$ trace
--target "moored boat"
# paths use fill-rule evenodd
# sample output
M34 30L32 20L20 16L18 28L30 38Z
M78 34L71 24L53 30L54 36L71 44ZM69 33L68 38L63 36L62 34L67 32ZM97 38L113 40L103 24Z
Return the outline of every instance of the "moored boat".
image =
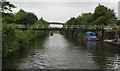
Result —
M91 41L95 41L99 40L95 33L93 32L87 32L86 37L85 39Z
M120 46L120 41L116 40L104 40L104 42L111 44L117 46L115 45Z

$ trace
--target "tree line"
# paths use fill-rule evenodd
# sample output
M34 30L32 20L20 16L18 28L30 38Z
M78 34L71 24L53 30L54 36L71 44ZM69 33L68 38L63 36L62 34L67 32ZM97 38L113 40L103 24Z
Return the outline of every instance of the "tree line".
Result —
M22 31L17 29L15 29L14 30L13 25L19 24L17 25L23 25L28 26L26 25L34 26L39 24L40 26L44 25L48 26L48 22L46 21L42 18L39 19L39 21L37 17L34 13L30 12L27 12L22 9L21 9L16 13L12 13L12 9L15 8L16 8L16 6L7 1L3 0L5 1L0 1L0 5L1 3L2 5L0 12L2 13L2 17L0 17L1 20L2 18L2 56L5 57L10 56L8 55L13 55L17 52L22 49L29 48L29 46L28 46L32 41L33 40L36 38L42 37L41 38L41 39L45 37L46 35L47 37L48 32L38 31L34 31L29 29L29 30Z
M99 4L96 8L95 7L94 13L88 12L90 13L83 13L79 16L77 18L73 17L69 19L66 23L68 25L108 25L113 24L111 25L115 24L119 25L120 24L120 20L117 20L117 18L115 14L116 14L114 11L114 10L104 6L104 5Z

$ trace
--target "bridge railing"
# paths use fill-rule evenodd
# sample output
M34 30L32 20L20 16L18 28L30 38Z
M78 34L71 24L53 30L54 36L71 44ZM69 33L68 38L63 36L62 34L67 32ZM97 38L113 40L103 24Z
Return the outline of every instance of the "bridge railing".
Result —
M102 29L106 27L107 26L95 25L64 25L65 26L62 28L66 29Z
M103 26L99 25L64 25L62 29L103 29L107 27L110 27L108 26L101 25ZM24 25L14 24L13 27L16 28L22 28L35 29L49 29L50 27L49 26L45 24L46 25Z
M47 24L43 25L23 25L16 24L12 25L13 27L14 28L22 28L35 29L41 29L48 28L48 25Z

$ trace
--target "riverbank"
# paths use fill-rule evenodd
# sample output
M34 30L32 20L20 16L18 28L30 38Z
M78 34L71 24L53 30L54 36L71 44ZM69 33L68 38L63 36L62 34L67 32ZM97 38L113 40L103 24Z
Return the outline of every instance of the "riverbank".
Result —
M105 31L104 34L104 39L110 39L108 40L114 39L118 39L119 36L120 38L120 31Z
M27 30L23 31L14 29L12 26L6 23L5 22L2 26L2 55L3 57L7 57L13 55L19 51L25 49L25 48L29 48L29 46L32 42L34 39L39 38L45 38L43 37L47 36L48 32L47 34L47 30L46 32L40 31Z

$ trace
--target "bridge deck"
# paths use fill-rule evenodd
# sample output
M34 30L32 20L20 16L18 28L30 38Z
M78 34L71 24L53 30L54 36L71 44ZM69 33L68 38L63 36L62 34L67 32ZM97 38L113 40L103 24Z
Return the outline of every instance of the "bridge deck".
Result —
M21 30L26 30L31 29L35 31L41 30L42 31L104 31L104 29L88 29L86 28L82 29L84 28L74 29L75 28L71 29L67 29L61 28L63 29L55 28L15 28Z

